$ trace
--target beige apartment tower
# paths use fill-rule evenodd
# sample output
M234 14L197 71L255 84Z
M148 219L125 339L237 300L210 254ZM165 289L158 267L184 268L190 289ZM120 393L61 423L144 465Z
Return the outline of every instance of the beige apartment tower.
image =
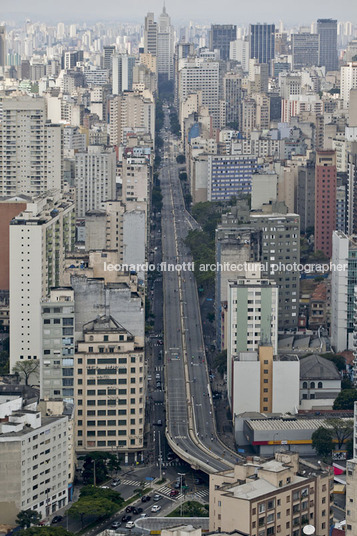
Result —
M78 347L75 359L76 425L76 450L80 452L91 451L113 451L125 454L125 462L128 463L128 454L133 451L135 460L142 456L144 433L145 403L144 362L144 350L135 337L121 326L113 317L104 315L84 325L83 336L78 342Z

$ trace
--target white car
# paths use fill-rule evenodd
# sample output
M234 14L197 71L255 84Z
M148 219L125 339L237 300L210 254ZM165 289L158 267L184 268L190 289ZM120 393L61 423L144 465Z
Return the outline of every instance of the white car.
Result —
M141 513L140 516L140 518L147 518L147 514L145 513Z
M161 506L157 505L153 505L151 509L151 512L155 513L160 511L161 510Z
M135 524L134 521L128 521L126 524L126 528L130 528L128 529L134 528Z

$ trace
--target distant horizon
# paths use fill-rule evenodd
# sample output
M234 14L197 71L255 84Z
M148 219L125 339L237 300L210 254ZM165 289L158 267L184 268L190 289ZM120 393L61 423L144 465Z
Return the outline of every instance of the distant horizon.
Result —
M167 0L166 8L174 26L187 25L191 21L197 24L208 25L212 23L225 24L235 24L239 26L246 26L250 23L265 22L278 24L281 19L289 27L309 25L319 18L333 18L343 22L351 22L357 26L357 4L352 3L348 0L340 0L338 4L329 0L325 2L320 1L313 3L303 0L288 7L283 0L272 0L268 2L257 0L254 4L254 9L249 7L242 9L243 6L230 0L222 0L218 2L197 2L193 3L189 0L181 0L179 4ZM2 10L0 20L9 23L20 24L28 19L34 22L53 24L60 22L67 24L76 23L84 23L93 24L97 22L117 24L143 24L145 16L148 11L154 11L156 20L162 11L163 1L159 0L136 0L130 3L122 1L102 0L99 4L93 0L78 0L74 3L66 0L56 4L52 1L40 0L35 1L31 10L26 0L18 0L14 11L14 5L9 3L12 9L8 11Z

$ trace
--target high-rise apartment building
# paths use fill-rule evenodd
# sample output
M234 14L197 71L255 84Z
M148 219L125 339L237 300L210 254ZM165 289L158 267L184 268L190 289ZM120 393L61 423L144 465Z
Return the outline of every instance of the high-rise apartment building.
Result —
M150 134L152 140L155 140L155 105L152 94L148 91L141 92L137 91L127 91L122 94L112 98L109 102L109 115L110 113L109 128L110 144L117 146L126 143L126 135L137 132L143 134Z
M330 258L332 253L332 234L336 227L336 194L337 180L336 157L335 151L327 150L318 150L316 153L315 176L315 251L322 251L326 256Z
M0 196L13 196L22 194L32 196L37 196L49 190L56 189L62 189L63 173L62 155L63 151L63 131L61 126L47 122L46 103L43 98L15 97L2 99L2 121L0 127Z
M297 171L296 203L296 211L300 217L300 225L301 231L305 232L307 228L315 226L315 163L314 158L310 157L304 165L298 166Z
M74 203L70 195L62 195L57 191L47 193L27 204L27 208L10 222L10 300L11 304L10 321L12 325L10 339L10 371L18 360L40 359L42 352L42 335L41 302L49 293L51 287L61 286L64 267L65 252L72 249L75 237L75 220Z
M144 33L144 52L152 54L153 56L157 56L157 35L158 31L157 24L154 19L154 13L149 12L145 18Z
M0 488L0 519L3 524L15 525L18 512L26 510L36 510L42 518L47 518L68 504L69 465L68 460L69 445L68 428L68 416L55 417L43 416L37 406L37 399L34 397L27 400L18 395L7 395L6 400L0 404L0 412L2 420L0 427L0 479L2 484Z
M42 300L41 308L42 318L42 353L40 363L40 384L41 398L50 399L61 399L68 403L74 404L74 353L75 349L74 334L75 325L74 308L74 291L69 287L53 287L50 291L49 297Z
M226 125L230 125L239 130L240 127L241 117L242 83L242 77L239 73L229 72L224 75L223 82L223 98L225 102L225 121Z
M6 47L6 27L4 26L0 26L0 67L5 67L6 63L6 54L7 56Z
M169 80L173 79L174 73L174 32L169 15L168 15L164 4L162 15L161 13L158 23L157 44L157 70L159 77L163 77Z
M346 109L349 105L350 99L350 93L351 89L357 89L357 62L349 62L345 65L341 66L341 97L343 100L344 106Z
M111 148L106 149L102 146L89 146L87 152L76 154L75 175L76 197L76 214L78 218L84 218L87 211L99 209L104 201L115 198L116 192L116 156L115 151Z
M355 285L357 285L357 238L355 235L349 236L339 231L334 231L332 237L332 262L335 267L339 265L344 268L342 270L334 269L331 275L331 343L337 353L348 349L352 350L354 348L353 335L355 328Z
M298 214L281 214L277 213L267 214L261 214L257 213L251 215L250 221L256 229L260 229L262 233L261 261L266 269L262 273L262 277L268 277L274 280L279 288L278 305L278 323L279 329L291 329L297 327L299 308L299 289L300 275L293 266L300 262L300 219Z
M275 57L275 24L265 24L251 24L250 27L249 37L250 49L250 59L257 59L261 63L269 64L271 60Z
M133 70L135 65L136 59L134 56L130 56L126 54L113 54L112 59L112 95L118 95L124 91L131 91L133 83Z
M226 156L214 155L208 155L208 162L207 197L209 201L229 200L234 196L248 195L251 191L252 176L257 168L257 161L255 156L249 155Z
M226 24L227 25L212 24L210 32L210 50L214 50L218 49L220 53L220 59L224 61L229 60L230 47L230 43L236 40L237 36L237 29L236 25Z
M83 326L83 335L78 342L78 347L75 357L75 370L76 404L77 411L76 420L76 447L78 451L90 451L113 450L125 453L125 462L128 463L128 453L133 452L136 458L143 448L145 412L145 373L144 350L135 337L111 316L101 316Z
M113 55L115 52L115 45L111 45L107 46L103 46L103 68L111 72L112 66L112 59Z
M220 74L219 67L219 62L215 61L207 60L203 58L187 57L189 58L182 58L179 62L178 98L180 103L184 102L190 94L202 91L202 105L208 109L212 118L213 127L219 127L219 91L220 85L219 78Z
M337 41L337 20L329 19L318 19L317 24L317 32L319 36L319 65L325 67L327 71L334 71L338 70Z
M288 451L276 452L273 460L252 459L240 465L236 465L233 470L211 474L210 479L210 531L214 531L227 533L237 530L244 534L256 535L263 532L268 535L281 534L292 536L300 536L305 525L313 525L316 529L316 533L322 536L329 536L332 519L330 509L333 474L327 466L309 463L305 464L303 460L299 460L299 454Z
M246 39L239 39L230 42L230 50L229 59L234 60L240 63L243 71L248 73L249 65L249 41Z
M298 34L292 34L291 38L293 69L297 70L301 69L305 67L317 66L319 63L319 35L310 33L303 32Z
M233 383L233 359L241 352L258 351L259 345L271 345L275 355L277 354L278 314L278 289L274 281L260 278L260 265L256 264L256 272L247 273L245 278L228 282L228 292L227 301L228 305L227 324L227 388L228 398L232 403Z

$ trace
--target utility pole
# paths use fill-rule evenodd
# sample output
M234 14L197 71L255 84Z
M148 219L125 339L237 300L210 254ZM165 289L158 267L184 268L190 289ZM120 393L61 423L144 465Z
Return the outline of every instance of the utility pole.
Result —
M159 440L159 454L158 459L159 463L160 479L161 481L162 479L162 461L161 444L161 433L159 430L158 434Z
M94 468L93 475L93 483L95 487L96 485L96 461L97 460L93 459Z

